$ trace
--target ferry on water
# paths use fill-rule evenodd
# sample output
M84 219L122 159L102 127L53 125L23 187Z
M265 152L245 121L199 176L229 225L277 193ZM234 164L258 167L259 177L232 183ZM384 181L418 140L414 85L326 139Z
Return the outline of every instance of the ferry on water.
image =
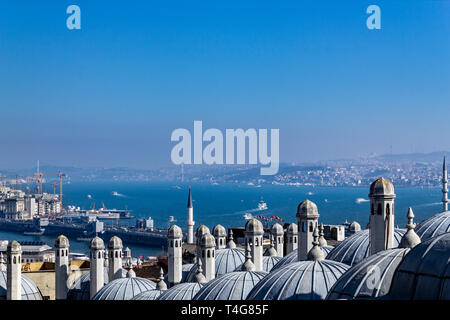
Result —
M130 219L135 217L130 215L131 211L130 210L108 209L104 207L97 209L92 209L88 210L82 209L79 207L69 206L63 210L59 218L78 218L90 216L94 216L98 219L102 220L107 219Z
M258 210L267 210L268 208L267 204L261 199L259 203L258 204Z

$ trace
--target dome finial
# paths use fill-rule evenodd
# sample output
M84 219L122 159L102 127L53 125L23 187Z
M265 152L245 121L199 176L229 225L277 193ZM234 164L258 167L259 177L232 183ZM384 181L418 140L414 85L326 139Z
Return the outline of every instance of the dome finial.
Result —
M313 247L308 253L308 257L307 255L308 260L316 261L320 261L324 260L324 254L322 250L319 246L319 232L317 226L314 230L313 236L314 238L313 243Z
M319 245L322 247L324 247L328 245L326 239L324 237L324 227L322 222L320 225L319 241L318 239L319 243Z
M265 254L265 256L269 256L274 257L278 255L276 250L274 246L274 237L271 233L270 238L270 246L267 250Z
M233 238L233 233L232 229L229 229L229 234L228 238L229 238L227 245L228 248L236 248L236 245Z
M421 239L420 238L416 233L414 229L415 229L416 225L413 221L414 217L413 209L410 206L407 213L408 224L406 226L408 230L407 231L402 238L399 245L400 248L412 248L416 246L417 244L421 243Z
M196 279L197 283L202 284L203 284L207 282L206 278L203 273L202 265L202 261L203 260L199 259L197 264L198 264L197 272L196 275Z
M157 284L157 289L161 291L167 290L167 286L164 280L164 272L162 268L160 268L160 273L159 280Z
M136 275L131 265L130 268L127 273L127 278L135 278L136 276Z
M246 260L242 267L242 271L255 271L256 269L256 268L253 262L252 263L252 258L250 250L250 246L251 245L247 244L246 249Z

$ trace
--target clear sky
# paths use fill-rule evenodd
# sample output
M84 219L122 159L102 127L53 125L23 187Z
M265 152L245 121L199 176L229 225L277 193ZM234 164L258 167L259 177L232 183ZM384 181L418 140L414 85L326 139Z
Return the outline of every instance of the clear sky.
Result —
M450 1L261 1L81 1L29 1L0 1L0 168L33 167L38 158L43 163L61 165L152 168L170 164L171 132L178 127L192 130L194 120L202 120L204 128L280 128L280 162L299 162L353 157L375 153L400 153L450 150L449 128L450 114ZM381 6L381 30L367 30L365 10L371 3ZM68 30L66 26L66 9L71 3L81 7L81 30Z

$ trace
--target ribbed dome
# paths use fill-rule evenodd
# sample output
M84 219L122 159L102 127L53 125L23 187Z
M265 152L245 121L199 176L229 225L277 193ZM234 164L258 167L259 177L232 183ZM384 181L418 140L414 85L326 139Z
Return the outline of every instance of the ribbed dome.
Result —
M395 249L386 250L370 256L352 267L335 283L327 297L328 300L347 299L370 299L385 296L389 291L394 273L403 258L411 249L397 248Z
M202 284L191 282L193 283L184 283L178 284L174 286L167 290L158 297L157 300L192 300L193 298L196 294L203 286Z
M316 204L313 202L309 200L305 200L298 205L297 210L297 217L301 216L308 217L319 217L318 209Z
M327 255L327 259L336 261L344 263L351 266L360 262L365 258L369 256L370 242L369 234L369 230L365 229L352 235L339 244ZM406 231L405 229L394 228L394 247L398 247L402 237Z
M156 300L161 294L165 292L157 289L153 289L151 290L145 291L140 293L132 298L132 300Z
M88 271L79 276L75 281L70 288L67 295L67 300L90 300L90 271ZM108 271L109 271L106 266L103 273L104 277L104 284L107 284L109 282ZM122 277L126 277L127 273L127 270L121 268Z
M245 262L245 251L240 248L225 248L216 250L215 255L215 276L216 278L227 273L233 272L235 270ZM195 282L196 280L195 276L197 272L197 265L194 265L188 274L186 278L186 282Z
M254 218L253 218L249 220L248 221L245 226L245 233L252 233L256 235L263 235L264 233L263 225L262 224L258 219Z
M250 292L257 283L267 275L267 272L249 271L239 271L226 274L207 283L195 296L193 300L245 300Z
M373 182L370 186L370 196L372 196L391 195L389 196L395 195L394 188L393 184L387 179L382 177Z
M391 288L388 298L396 300L450 300L450 233L446 233L424 241L411 249L399 265L393 277Z
M298 261L298 254L297 250L294 250L279 260L278 263L270 270L272 271L276 270L284 266ZM319 247L323 250L324 254L324 257L326 260L328 253L335 247L331 246L326 246L324 247Z
M39 289L34 283L33 281L24 275L21 275L21 288L22 286L21 294L22 292L21 299L24 300L43 300L42 294ZM0 300L7 300L7 271L0 271Z
M183 234L181 228L176 225L172 225L168 230L168 237L173 239L174 238L178 239L183 237Z
M337 279L349 269L349 266L338 262L328 260L316 261L299 261L285 266L272 272L257 284L248 296L248 300L323 300Z
M415 231L422 241L424 241L430 238L440 235L444 233L450 232L450 210L442 213L437 214L431 217L417 225Z
M130 300L134 297L142 292L154 289L156 289L156 284L152 281L144 278L134 277L128 277L116 279L107 284L95 294L92 300Z

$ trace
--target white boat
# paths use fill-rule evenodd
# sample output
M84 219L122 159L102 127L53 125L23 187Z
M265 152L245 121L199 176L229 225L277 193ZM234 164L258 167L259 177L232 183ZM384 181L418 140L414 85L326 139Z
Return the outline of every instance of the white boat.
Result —
M113 191L112 194L114 196L119 196L120 195L117 191Z
M363 202L367 202L370 200L362 198L357 198L355 201L355 203L359 204Z
M249 220L253 218L252 214L248 213L245 213L243 216L243 217L245 220Z
M258 210L267 210L268 208L267 204L262 200L260 200L260 202L258 204Z

